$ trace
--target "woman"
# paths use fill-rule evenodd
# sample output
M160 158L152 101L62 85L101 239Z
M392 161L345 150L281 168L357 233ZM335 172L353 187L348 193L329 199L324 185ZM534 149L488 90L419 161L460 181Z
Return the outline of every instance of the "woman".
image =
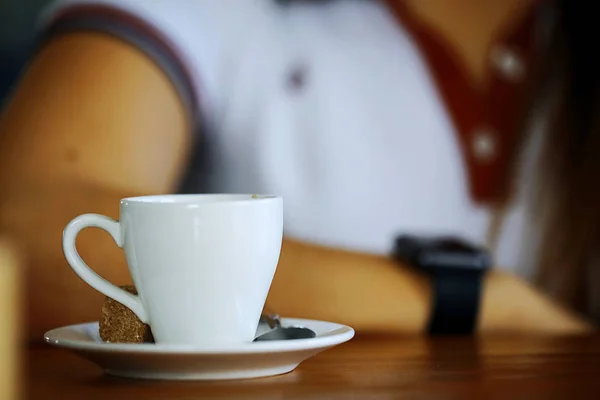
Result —
M60 251L60 232L69 219L79 213L93 211L117 217L118 199L131 195L180 191L241 192L273 192L286 200L286 242L267 304L281 314L344 321L361 330L419 332L426 326L431 300L431 281L388 258L394 235L400 231L433 234L456 234L493 248L498 267L485 280L479 324L480 331L587 332L591 325L565 308L577 305L573 296L582 292L589 251L594 248L598 223L595 192L585 192L595 172L593 123L571 92L580 88L577 62L542 70L552 73L548 92L536 92L531 114L522 101L536 79L535 62L549 49L577 51L560 40L574 41L565 2L507 1L360 1L196 1L177 5L167 1L63 0L48 9L41 20L42 41L4 113L0 126L1 227L18 238L29 254L29 325L32 338L53 326L97 318L102 298L68 271ZM80 252L93 268L113 283L124 283L129 279L121 255L105 237L95 231L81 237ZM552 301L514 274L528 279L539 273L545 288L564 304ZM570 134L564 137L549 116L556 114ZM531 118L540 114L541 128L532 129ZM578 51L563 58L579 61ZM568 212L576 204L582 214Z

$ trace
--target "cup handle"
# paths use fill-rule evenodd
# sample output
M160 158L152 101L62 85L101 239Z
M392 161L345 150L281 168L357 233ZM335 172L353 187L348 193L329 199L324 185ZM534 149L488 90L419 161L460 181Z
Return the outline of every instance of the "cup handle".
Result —
M82 259L78 253L76 247L76 238L80 231L89 227L95 227L100 228L108 232L112 237L117 245L121 248L123 244L123 237L120 223L112 219L102 215L96 214L83 214L73 219L64 229L62 242L63 246L63 251L68 263L77 275L96 290L122 304L132 310L143 323L148 323L148 317L146 312L139 297L123 290L103 278L91 269Z

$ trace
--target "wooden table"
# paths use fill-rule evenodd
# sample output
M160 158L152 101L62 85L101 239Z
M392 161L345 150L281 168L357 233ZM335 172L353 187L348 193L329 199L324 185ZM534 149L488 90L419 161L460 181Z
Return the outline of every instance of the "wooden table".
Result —
M275 377L241 381L215 382L160 382L119 379L106 376L93 364L66 351L41 345L27 349L28 368L25 375L26 399L189 399L212 398L261 399L303 398L330 399L462 398L489 399L600 399L600 336L573 338L551 338L545 337L512 338L444 339L360 337L308 360L292 373Z

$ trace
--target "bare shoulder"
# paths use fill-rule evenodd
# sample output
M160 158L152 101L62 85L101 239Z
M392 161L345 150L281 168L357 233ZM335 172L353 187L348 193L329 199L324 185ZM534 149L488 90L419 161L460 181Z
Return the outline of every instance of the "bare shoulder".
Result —
M57 176L63 179L74 178L112 187L143 191L159 190L176 180L183 167L189 138L189 118L175 90L168 79L156 65L142 53L127 44L107 35L90 33L77 33L55 37L33 58L0 119L0 171L11 170L15 178L48 178ZM158 158L162 161L160 171L156 167Z

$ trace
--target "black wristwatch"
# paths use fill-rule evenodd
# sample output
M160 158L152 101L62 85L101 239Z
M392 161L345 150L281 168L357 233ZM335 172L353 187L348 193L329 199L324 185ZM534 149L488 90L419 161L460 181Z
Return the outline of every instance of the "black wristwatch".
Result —
M396 259L415 268L431 276L433 291L433 305L428 328L429 335L466 335L471 334L476 330L484 274L491 266L492 262L490 253L482 247L476 246L458 237L424 237L408 235L401 235L395 239L393 254Z

